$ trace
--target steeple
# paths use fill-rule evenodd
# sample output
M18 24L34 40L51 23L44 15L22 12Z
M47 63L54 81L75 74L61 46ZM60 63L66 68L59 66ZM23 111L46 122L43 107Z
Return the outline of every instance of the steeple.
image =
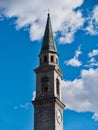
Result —
M34 70L36 74L36 96L34 100L32 102L34 106L34 130L63 130L63 110L65 106L62 102L61 99L61 81L62 73L59 66L58 61L58 55L55 44L52 30L50 18L50 15L48 14L47 22L44 36L42 44L41 53L40 51L39 59L40 63L38 67Z
M50 16L49 12L48 15L47 22L44 35L43 39L42 46L40 54L45 53L43 52L48 52L57 53L57 51L55 43L52 29L50 17Z

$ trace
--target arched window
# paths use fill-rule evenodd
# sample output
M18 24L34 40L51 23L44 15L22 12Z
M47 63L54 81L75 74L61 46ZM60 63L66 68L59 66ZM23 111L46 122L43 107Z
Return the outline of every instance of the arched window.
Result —
M47 56L44 56L44 62L47 62Z
M42 93L47 93L48 91L49 82L49 78L46 76L47 77L43 77L41 80L41 89Z
M56 91L59 96L60 93L60 87L59 89L60 85L58 77L56 80Z
M54 62L54 58L55 57L51 56L51 62Z

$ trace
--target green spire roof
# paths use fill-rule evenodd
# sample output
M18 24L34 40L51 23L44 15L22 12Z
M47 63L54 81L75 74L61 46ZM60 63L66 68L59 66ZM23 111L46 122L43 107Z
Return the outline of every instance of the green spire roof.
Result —
M50 52L57 53L57 51L54 39L53 34L51 23L50 16L50 14L48 14L47 22L46 26L43 40L42 45L41 51L40 54L44 52L48 52L46 51Z

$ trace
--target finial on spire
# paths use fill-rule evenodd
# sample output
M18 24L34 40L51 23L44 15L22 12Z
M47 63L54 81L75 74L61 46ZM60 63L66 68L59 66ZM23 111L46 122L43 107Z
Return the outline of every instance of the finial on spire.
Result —
M48 7L48 17L50 14L50 9Z

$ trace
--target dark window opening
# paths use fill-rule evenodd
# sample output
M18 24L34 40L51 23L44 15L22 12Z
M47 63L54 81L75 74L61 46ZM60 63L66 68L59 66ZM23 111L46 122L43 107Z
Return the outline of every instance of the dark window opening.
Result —
M59 93L60 89L59 91L60 82L59 84L59 79L56 79L56 91L59 96L60 91Z
M55 57L51 56L51 62L54 62L54 58Z

